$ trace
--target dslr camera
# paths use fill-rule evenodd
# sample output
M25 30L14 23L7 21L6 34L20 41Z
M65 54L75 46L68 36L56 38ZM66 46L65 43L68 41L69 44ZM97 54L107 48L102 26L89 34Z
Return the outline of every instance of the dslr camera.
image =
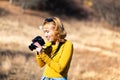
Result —
M42 47L45 43L45 42L41 36L37 36L31 41L33 42L29 45L29 49L32 51L38 47L33 44L36 42L38 42Z

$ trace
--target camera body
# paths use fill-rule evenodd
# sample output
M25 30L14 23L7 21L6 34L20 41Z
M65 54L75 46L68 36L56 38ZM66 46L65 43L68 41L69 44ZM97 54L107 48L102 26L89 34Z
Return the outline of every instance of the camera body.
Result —
M33 44L36 42L38 42L42 47L45 43L45 42L41 36L37 36L31 41L33 42L29 45L29 49L32 51L38 47Z

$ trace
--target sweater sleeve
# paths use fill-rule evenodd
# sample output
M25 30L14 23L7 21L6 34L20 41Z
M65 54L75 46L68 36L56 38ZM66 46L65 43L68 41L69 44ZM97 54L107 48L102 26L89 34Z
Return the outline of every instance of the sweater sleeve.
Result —
M36 56L37 64L41 67L42 67L46 64L45 63L40 57L40 55L36 54Z
M44 62L48 64L48 66L55 70L56 72L61 73L66 67L70 61L72 57L73 49L73 44L70 42L66 42L63 48L62 47L61 55L59 61L60 62L57 62L50 58L47 54L43 53L40 55L40 56Z
M42 59L41 55L39 55L45 53L43 52L41 53L36 53L36 57L37 63L40 67L42 67L46 64ZM46 50L48 54L50 52L49 49L47 51L47 47L51 48L49 47L51 44L51 42L46 42L45 46L44 47Z

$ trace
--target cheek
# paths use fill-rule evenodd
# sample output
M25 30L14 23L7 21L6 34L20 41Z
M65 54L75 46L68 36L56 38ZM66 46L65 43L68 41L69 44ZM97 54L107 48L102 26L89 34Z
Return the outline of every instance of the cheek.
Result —
M50 36L50 38L54 38L56 36L52 33L48 36Z
M53 33L52 33L48 36L50 36L50 38L54 40L56 37L57 36Z

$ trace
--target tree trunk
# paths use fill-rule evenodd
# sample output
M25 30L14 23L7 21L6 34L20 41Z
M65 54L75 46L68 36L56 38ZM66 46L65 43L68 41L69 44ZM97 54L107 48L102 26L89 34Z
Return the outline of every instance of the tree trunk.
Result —
M9 3L12 4L13 4L13 0L9 0Z

